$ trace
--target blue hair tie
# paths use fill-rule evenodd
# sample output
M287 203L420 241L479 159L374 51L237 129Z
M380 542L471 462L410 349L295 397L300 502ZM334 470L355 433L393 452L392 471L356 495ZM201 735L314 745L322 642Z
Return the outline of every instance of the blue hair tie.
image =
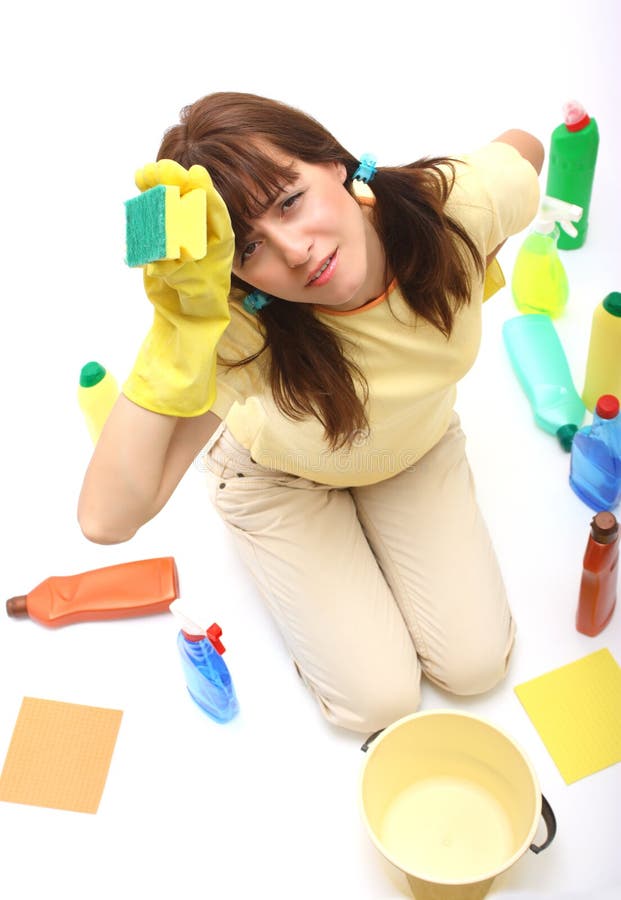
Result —
M372 180L376 173L376 158L369 154L363 154L360 159L360 162L356 170L353 175L353 180L359 180L368 183Z
M242 305L245 310L252 315L256 315L257 312L272 302L273 298L263 292L256 289L244 297Z

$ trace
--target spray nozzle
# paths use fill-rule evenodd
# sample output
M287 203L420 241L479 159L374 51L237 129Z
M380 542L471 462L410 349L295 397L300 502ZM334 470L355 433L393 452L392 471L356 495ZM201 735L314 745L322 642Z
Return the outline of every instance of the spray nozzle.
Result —
M178 598L169 605L169 609L177 620L182 631L189 637L196 640L207 638L217 652L221 655L225 652L225 648L220 639L222 632L221 628L216 622L206 628L204 622L195 620L201 619L200 614L196 614L194 608L190 609L187 605Z
M575 237L578 233L573 223L579 221L583 212L582 207L558 199L550 196L545 196L542 201L536 221L536 229L542 233L549 233L553 231L557 222L569 236Z

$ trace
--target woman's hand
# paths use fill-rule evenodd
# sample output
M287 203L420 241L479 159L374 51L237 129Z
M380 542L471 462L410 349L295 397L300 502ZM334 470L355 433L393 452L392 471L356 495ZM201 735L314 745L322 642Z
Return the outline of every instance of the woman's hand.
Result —
M229 321L228 298L234 249L234 237L228 212L207 171L201 166L193 166L188 170L172 160L162 160L143 167L136 175L136 184L143 191L160 184L178 186L182 194L197 188L205 189L207 197L207 254L200 260L169 260L150 263L144 268L144 285L146 293L154 308L153 325L139 353L133 370L123 388L123 393L136 404L154 412L177 416L196 416L208 411L215 397L215 368L217 344Z

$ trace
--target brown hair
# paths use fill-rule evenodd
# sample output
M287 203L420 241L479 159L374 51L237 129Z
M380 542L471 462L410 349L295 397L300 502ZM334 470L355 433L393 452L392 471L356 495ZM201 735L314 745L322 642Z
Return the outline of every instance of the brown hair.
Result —
M291 169L276 162L269 154L270 146L306 163L339 162L345 166L349 191L358 162L317 120L288 105L254 95L230 92L210 94L182 110L179 123L165 133L157 159L172 158L187 168L196 163L207 168L228 209L238 247L242 247L252 220L266 210L292 179ZM394 276L409 307L449 338L455 312L470 300L469 254L476 271L483 273L484 265L476 246L463 228L443 211L454 180L453 162L445 158L424 159L402 167L379 168L373 181L374 223L386 255L386 282ZM275 301L258 312L266 341L260 352L230 365L245 365L269 349L269 380L274 400L281 412L296 421L313 414L321 423L331 448L345 446L367 423L365 407L369 395L365 378L334 331L317 318L311 305ZM253 286L233 275L232 284L247 293Z

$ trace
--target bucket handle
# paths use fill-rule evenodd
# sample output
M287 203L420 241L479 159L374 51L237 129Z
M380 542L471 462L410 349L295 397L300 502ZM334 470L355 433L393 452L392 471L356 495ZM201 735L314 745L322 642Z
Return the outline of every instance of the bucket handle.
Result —
M541 814L546 826L547 834L545 841L541 845L531 844L529 850L537 854L549 846L556 835L557 829L556 817L546 797L542 794L541 796L542 804Z
M532 843L529 849L536 854L540 853L552 843L557 831L557 824L555 815L546 797L542 793L541 798L541 815L546 826L547 832L545 841L539 845ZM380 729L369 736L365 741L361 747L362 752L366 752L371 744L385 729Z
M385 729L379 729L379 730L371 734L365 741L361 747L361 750L366 753L370 745Z

